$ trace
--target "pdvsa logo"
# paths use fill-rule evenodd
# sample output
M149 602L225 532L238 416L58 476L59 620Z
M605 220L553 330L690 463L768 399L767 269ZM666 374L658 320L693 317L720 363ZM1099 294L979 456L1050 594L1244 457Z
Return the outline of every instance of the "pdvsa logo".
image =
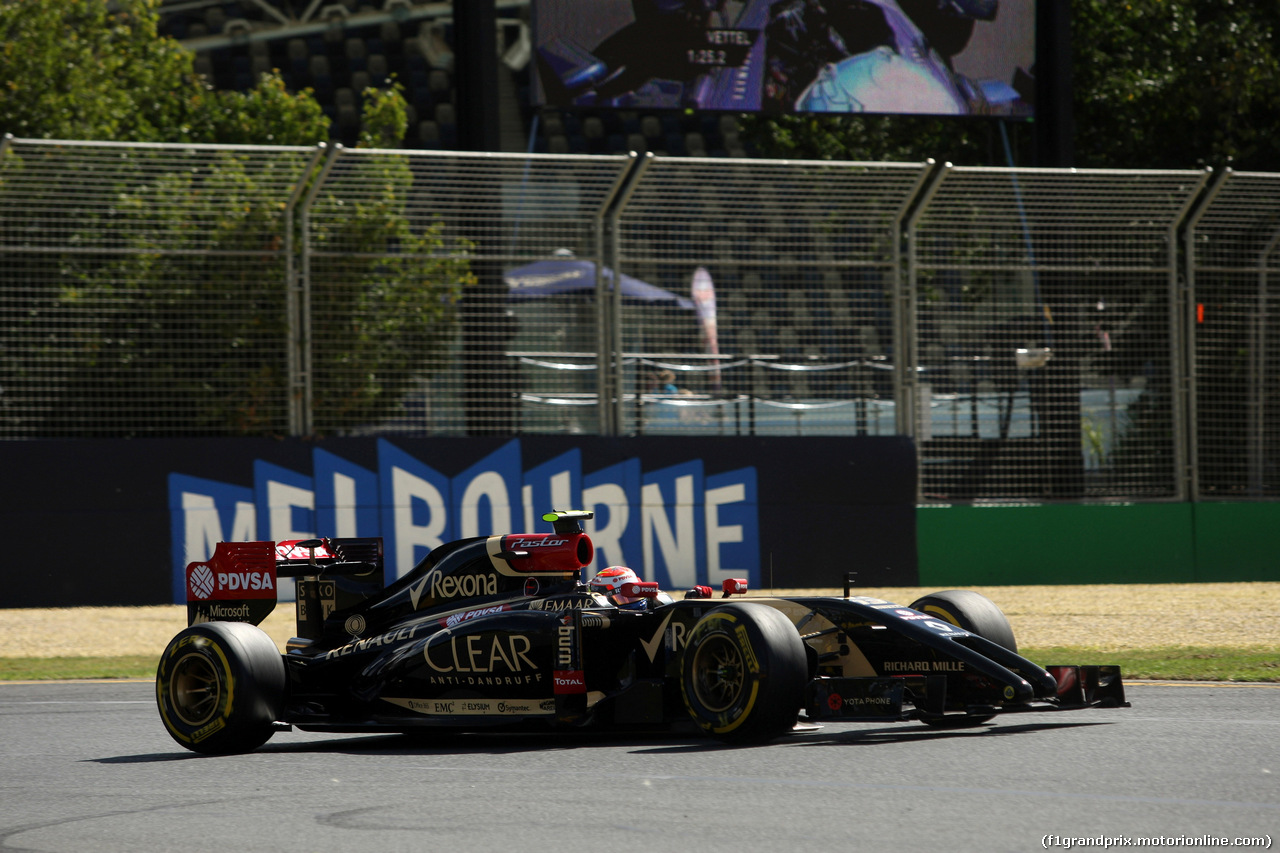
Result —
M191 572L188 580L189 590L192 597L203 600L210 598L213 592L215 584L214 572L207 565L198 565Z
M274 590L274 585L270 573L264 572L251 572L229 573L218 572L217 577L218 589L233 592L254 590L252 591Z
M214 598L258 597L275 594L275 585L272 573L263 571L223 572L215 572L207 565L195 565L189 573L188 580L189 598L197 600L208 600Z

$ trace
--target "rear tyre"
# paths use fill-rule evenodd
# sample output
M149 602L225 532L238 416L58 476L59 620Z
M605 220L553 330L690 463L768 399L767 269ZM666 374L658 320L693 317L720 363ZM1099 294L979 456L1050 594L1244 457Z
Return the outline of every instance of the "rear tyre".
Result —
M286 675L283 659L273 640L256 626L235 622L208 622L191 626L176 635L166 648L157 668L156 688L159 713L168 733L183 747L202 754L225 754L251 751L269 740L284 703Z
M924 596L910 605L912 609L927 613L995 643L1016 653L1017 647L1012 628L1006 616L994 602L977 592L966 590L947 590ZM923 722L935 728L944 729L964 728L980 725L992 719L993 715L949 715L941 717L923 718Z
M681 661L681 685L684 704L695 724L706 734L735 743L766 742L791 730L803 701L808 672L805 648L794 625L780 612L766 605L738 602L718 607L701 618L690 633Z

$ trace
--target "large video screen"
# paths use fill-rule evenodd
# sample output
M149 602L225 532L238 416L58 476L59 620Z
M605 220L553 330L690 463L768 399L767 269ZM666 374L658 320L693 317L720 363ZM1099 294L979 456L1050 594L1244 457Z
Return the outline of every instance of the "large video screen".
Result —
M1033 115L1032 78L1035 60L1035 0L533 0L533 26L536 58L535 101L564 108L671 109L770 113L839 113L1000 116L1029 118Z

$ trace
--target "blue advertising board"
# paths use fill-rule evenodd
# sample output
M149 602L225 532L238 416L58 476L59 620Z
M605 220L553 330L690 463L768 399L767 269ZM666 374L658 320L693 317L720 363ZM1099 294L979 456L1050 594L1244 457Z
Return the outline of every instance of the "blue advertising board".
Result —
M326 536L382 536L389 581L410 571L431 549L451 539L550 529L540 516L551 509L587 509L596 514L585 526L596 547L595 561L583 573L621 564L673 591L745 576L753 588L840 585L845 571L857 570L864 585L915 584L914 453L909 440L893 437L817 438L558 437L528 436L519 438L372 438L323 440L189 439L12 442L1 449L27 490L0 498L0 522L29 570L19 574L0 603L7 607L180 602L185 565L207 559L218 541L286 540Z

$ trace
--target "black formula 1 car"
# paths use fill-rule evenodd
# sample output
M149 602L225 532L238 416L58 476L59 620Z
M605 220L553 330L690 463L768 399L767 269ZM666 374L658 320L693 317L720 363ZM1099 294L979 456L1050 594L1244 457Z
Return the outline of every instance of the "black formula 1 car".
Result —
M718 600L709 587L697 587L677 601L646 582L625 583L624 598L607 598L580 582L581 570L593 560L593 545L579 524L590 512L549 512L553 532L489 536L451 542L434 549L407 575L384 587L381 539L339 538L284 542L219 543L211 559L187 566L189 625L169 643L159 662L156 683L158 710L168 732L180 745L202 754L253 751L277 731L400 732L507 727L525 729L697 730L728 742L763 742L822 721L919 721L935 727L973 726L999 714L1127 705L1117 666L1039 666L1018 655L1008 620L989 599L970 591L935 592L907 606L850 594L847 578L844 597L728 598L747 589L745 581L727 581ZM275 607L278 581L296 578L297 633L284 654L258 625Z

